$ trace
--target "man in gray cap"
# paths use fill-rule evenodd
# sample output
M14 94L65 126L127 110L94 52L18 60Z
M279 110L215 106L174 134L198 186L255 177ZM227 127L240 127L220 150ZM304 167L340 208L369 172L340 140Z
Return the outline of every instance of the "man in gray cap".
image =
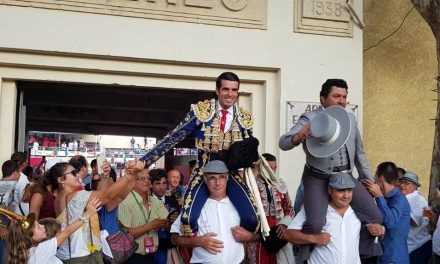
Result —
M429 263L432 253L432 243L431 236L429 233L429 218L423 216L423 212L425 208L429 208L426 199L418 192L417 188L421 186L418 180L418 176L411 172L406 172L398 181L398 186L401 194L407 198L411 209L410 220L410 230L407 241L409 255L411 264L416 263L425 264Z
M307 263L311 264L320 263L361 264L358 249L361 223L350 206L353 194L353 188L356 186L351 175L344 173L338 173L330 176L327 189L330 197L330 202L327 209L326 218L326 223L320 233L310 235L303 232L302 227L306 220L304 208L300 211L288 227L286 238L289 242L299 245L304 244L316 244L315 248L311 253Z
M326 189L329 177L339 172L346 172L350 175L356 167L360 179L373 179L363 146L362 139L354 115L346 111L348 88L346 81L339 79L328 79L322 86L320 93L320 101L322 106L315 110L302 114L296 124L285 134L279 138L279 147L283 150L289 150L302 145L306 155L306 164L302 175L303 191L303 202L307 217L303 230L309 234L318 234L325 222L328 200ZM356 186L354 190L351 206L362 223L382 223L382 215L369 194L361 183L355 180ZM382 255L381 248L374 243L374 239L364 227L361 231L360 252L364 257ZM299 254L303 259L307 257L307 247L303 247ZM334 119L337 124L333 129L326 129L325 124L335 124ZM327 137L326 132L335 131L333 136ZM317 125L314 132L313 124Z
M182 232L180 228L180 215L173 224L171 228L171 239L174 244L183 247L194 247L190 263L241 263L245 255L243 242L258 240L258 234L254 234L239 226L240 224L240 217L237 210L230 201L226 193L227 183L230 177L228 169L225 163L219 160L215 160L207 163L205 167L203 180L206 184L209 191L209 196L201 211L200 215L197 222L199 228L195 237L182 236Z

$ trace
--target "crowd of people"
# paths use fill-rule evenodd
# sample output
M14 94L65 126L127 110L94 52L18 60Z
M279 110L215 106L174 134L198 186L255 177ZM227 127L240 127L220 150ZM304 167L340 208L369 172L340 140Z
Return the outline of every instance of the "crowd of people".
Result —
M78 155L65 162L59 160L47 161L43 172L29 180L23 172L27 166L27 156L21 152L14 153L2 166L2 182L13 183L13 195L3 196L0 233L0 258L4 263L148 263L169 264L194 263L298 264L333 263L353 264L358 263L428 263L432 260L440 261L440 232L437 214L431 210L426 200L417 189L420 185L417 174L399 168L392 162L381 162L373 174L369 166L355 118L344 109L347 101L348 84L342 79L329 79L322 86L320 97L322 107L302 115L290 131L280 137L279 146L283 151L302 146L306 155L306 160L300 186L292 204L286 183L277 174L277 158L270 153L258 154L258 140L252 136L253 119L251 114L237 105L240 80L234 73L224 72L216 80L216 99L203 101L193 105L183 121L140 159L127 162L123 177L118 177L108 161L88 163L85 157ZM191 174L189 183L184 186L182 174L177 169L166 170L162 168L149 169L150 165L189 135L194 136L199 159L190 162ZM126 232L136 246L127 258L120 262L110 247L108 238ZM90 182L83 181L91 170ZM359 177L353 177L355 168Z

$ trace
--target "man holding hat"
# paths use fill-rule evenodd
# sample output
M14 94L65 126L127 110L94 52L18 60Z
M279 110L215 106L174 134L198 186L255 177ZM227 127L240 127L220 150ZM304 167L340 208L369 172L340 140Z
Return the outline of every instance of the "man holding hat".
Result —
M344 173L337 173L330 176L327 190L330 197L330 203L327 208L326 217L326 223L320 233L310 235L301 231L306 218L304 209L301 210L288 227L286 236L287 240L294 244L317 244L307 263L311 264L318 263L327 263L354 264L361 263L358 249L361 223L350 206L353 194L353 189L356 185L353 180L351 175Z
M233 176L229 175L229 171L225 163L219 160L215 160L207 163L204 173L203 180L206 184L209 192L208 198L201 211L200 215L197 220L198 230L195 237L182 236L182 232L180 229L180 222L181 214L171 227L171 239L174 244L183 247L194 247L190 263L240 263L243 261L245 254L243 242L259 239L258 234L254 234L239 226L240 224L240 217L238 212L228 197L226 192L228 181L234 180Z
M410 230L407 241L408 247L408 251L410 255L410 263L428 264L432 254L432 243L431 236L429 233L429 223L430 221L428 217L424 217L423 213L424 209L429 209L427 201L420 193L417 188L421 186L418 180L418 176L411 172L406 172L398 181L398 186L401 194L407 198L411 209L410 220Z
M356 167L360 179L373 179L363 147L362 140L353 114L346 111L348 85L343 79L328 79L322 86L320 97L321 107L314 111L304 113L290 131L280 137L279 145L282 150L289 150L298 146L302 143L306 156L306 164L303 171L302 180L304 187L304 207L307 218L301 230L308 234L318 234L324 225L328 202L327 189L328 180L331 176L340 172L348 173L352 178L352 170ZM382 216L370 195L361 183L353 178L355 184L351 206L362 223L382 223ZM382 255L381 248L374 243L374 239L364 227L361 231L361 237L359 250L361 255L368 256ZM301 251L302 260L307 257L307 252Z

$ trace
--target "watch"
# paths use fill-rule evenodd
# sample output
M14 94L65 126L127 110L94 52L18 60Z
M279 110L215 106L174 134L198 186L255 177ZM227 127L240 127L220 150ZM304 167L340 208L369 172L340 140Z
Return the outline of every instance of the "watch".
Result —
M81 214L78 218L78 220L79 220L85 223L86 222L88 221L87 217L85 217L85 216Z

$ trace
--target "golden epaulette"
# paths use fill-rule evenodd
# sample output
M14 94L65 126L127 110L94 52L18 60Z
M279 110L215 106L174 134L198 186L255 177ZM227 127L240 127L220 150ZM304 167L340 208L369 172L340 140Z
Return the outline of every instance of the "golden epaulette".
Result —
M196 118L203 122L206 122L212 119L215 113L215 101L213 98L212 100L208 100L200 101L196 104L194 104L191 106Z
M239 122L241 126L245 129L252 129L253 123L254 123L252 115L247 111L241 107L239 109L238 123Z

